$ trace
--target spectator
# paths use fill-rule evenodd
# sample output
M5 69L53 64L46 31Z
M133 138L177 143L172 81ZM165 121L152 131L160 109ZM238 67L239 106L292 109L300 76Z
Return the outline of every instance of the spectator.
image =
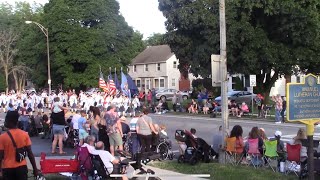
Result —
M249 113L249 107L248 106L244 101L241 105L240 109L240 113L239 113L238 117L240 117L245 113Z
M302 143L303 140L307 139L306 133L304 129L300 128L298 131L296 136L291 140L290 144L301 144L301 148L300 155L301 161L304 165L306 163L308 155L307 157L307 147L303 146Z
M162 107L163 105L163 101L161 100L159 100L159 102L157 106L155 108L155 113L157 114L161 114Z
M263 139L260 137L259 132L259 128L257 127L253 127L250 132L249 135L248 139L257 139L258 137L258 149L261 155L263 154ZM245 145L245 149L247 153L249 146L249 145L247 142Z
M255 100L255 101L257 105L258 113L258 117L264 117L264 111L263 113L264 105L264 98L261 94L257 94L257 96Z
M147 98L148 106L151 107L152 105L152 92L149 88L148 91Z
M241 126L239 125L235 125L231 131L230 134L230 138L235 137L236 137L236 153L238 154L242 154L244 150L244 142L242 137L243 133L243 130Z
M276 140L277 142L277 150L278 156L279 156L277 160L278 160L278 165L277 163L278 170L280 167L280 162L285 162L286 160L286 155L284 147L284 143L281 139L282 133L281 131L276 131L274 135L274 138L270 138L270 141L272 141Z
M272 96L272 99L275 103L275 122L276 124L281 123L281 114L283 106L283 102L281 97L279 93L276 97L274 96Z
M156 102L156 91L153 87L151 91L152 93L152 105L154 106Z
M197 115L198 111L198 104L197 103L193 98L190 106L188 109L189 113L196 113Z
M96 142L95 136L89 135L91 136L87 136L85 140L85 143L80 147L87 147L89 153L92 154L93 154L95 150L95 145L94 147L95 143L95 140Z
M259 136L264 140L268 140L268 136L267 138L264 128L259 128Z
M50 136L50 131L49 133L50 127L50 121L47 115L45 113L42 118L43 133L44 133L42 137L40 138L43 139L48 138L49 140Z
M196 129L192 128L190 130L191 135L192 133L193 138L197 139L196 138L198 137L194 134L196 134Z
M172 97L173 111L176 112L177 108L177 99L178 101L177 93L174 93L173 97Z
M285 123L285 119L286 105L286 97L283 97L282 110L281 111L282 123Z
M113 104L111 104L110 109L105 115L104 117L106 121L107 125L107 131L109 136L110 150L110 151L113 156L115 153L115 149L118 147L122 152L123 148L123 143L122 139L123 135L121 124L121 122L117 113L116 111L115 113L116 106Z
M144 109L143 111L143 115L138 119L136 129L141 145L141 152L150 152L150 150L152 142L152 132L156 134L158 134L153 125L152 119L148 115L149 112L148 109Z
M231 111L233 116L238 116L239 114L239 108L235 100L231 100L230 104L231 103L230 105L231 109Z
M104 146L103 142L99 141L96 145L96 150L94 152L95 155L99 155L105 167L108 172L107 174L119 174L119 172L114 172L114 165L120 164L120 161L107 151L103 150L105 149ZM124 180L128 179L127 176L123 176L122 179Z
M222 126L219 126L219 129L217 133L213 135L212 151L212 156L215 156L215 159L218 159L219 157L219 152L222 147L222 136L223 138Z
M17 111L8 111L6 115L4 125L8 129L7 133L0 135L0 168L2 171L0 174L0 178L7 180L28 180L28 173L27 162L25 157L19 161L16 160L16 148L25 148L23 152L27 154L32 166L33 170L33 174L36 178L38 174L35 159L33 153L31 149L31 141L29 135L25 132L17 128L19 115ZM14 141L17 147L12 146Z
M137 122L140 116L140 112L137 112L133 118L131 119L130 124L130 138L132 142L132 147L131 151L134 156L139 150L140 145L136 129L137 125Z
M80 113L81 117L78 119L78 123L79 133L80 146L83 145L84 140L89 134L87 129L86 126L87 121L85 117L86 117L86 113L85 110L82 110Z
M128 133L129 135L130 129L130 128L128 124L127 125L127 120L125 116L120 116L121 125L122 129L122 133L127 135Z
M39 112L38 113L35 117L34 119L35 125L37 129L37 131L39 134L42 130L42 123L41 125L42 118L42 114L43 113Z
M209 108L210 103L205 99L204 102L203 108L203 112L204 114L208 114Z

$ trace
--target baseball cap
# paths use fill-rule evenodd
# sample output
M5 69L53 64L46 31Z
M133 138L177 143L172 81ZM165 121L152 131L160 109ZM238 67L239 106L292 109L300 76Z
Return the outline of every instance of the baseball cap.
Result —
M282 132L280 131L276 131L275 134L275 136L282 136Z

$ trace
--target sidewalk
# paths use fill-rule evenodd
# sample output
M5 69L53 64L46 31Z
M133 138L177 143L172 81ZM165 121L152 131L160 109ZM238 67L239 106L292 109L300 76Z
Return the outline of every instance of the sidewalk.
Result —
M155 173L155 175L159 175L159 178L163 180L203 180L203 178L199 178L193 177L183 174L167 170L161 169L154 167L150 166L146 166L146 168L152 169ZM47 159L69 159L72 157L70 156L48 156ZM39 170L40 168L40 157L35 157L36 163ZM27 159L27 163L28 169L32 169L32 168L31 164L28 158ZM137 179L141 179L142 180L147 178L140 177Z

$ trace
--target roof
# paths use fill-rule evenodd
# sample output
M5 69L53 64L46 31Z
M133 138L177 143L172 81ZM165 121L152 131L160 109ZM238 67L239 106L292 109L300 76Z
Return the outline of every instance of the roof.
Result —
M131 65L138 64L146 64L153 63L164 62L168 60L174 53L173 53L168 45L159 45L157 46L151 46L147 47L144 51L137 55L132 61Z

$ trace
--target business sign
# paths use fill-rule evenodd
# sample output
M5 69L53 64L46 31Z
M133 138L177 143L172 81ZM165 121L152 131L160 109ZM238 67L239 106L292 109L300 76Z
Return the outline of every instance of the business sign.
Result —
M250 75L249 80L250 78L250 87L255 87L256 85L256 75Z
M288 121L314 120L320 119L320 85L318 79L318 77L311 74L308 74L301 83L288 83L287 86L287 117Z

